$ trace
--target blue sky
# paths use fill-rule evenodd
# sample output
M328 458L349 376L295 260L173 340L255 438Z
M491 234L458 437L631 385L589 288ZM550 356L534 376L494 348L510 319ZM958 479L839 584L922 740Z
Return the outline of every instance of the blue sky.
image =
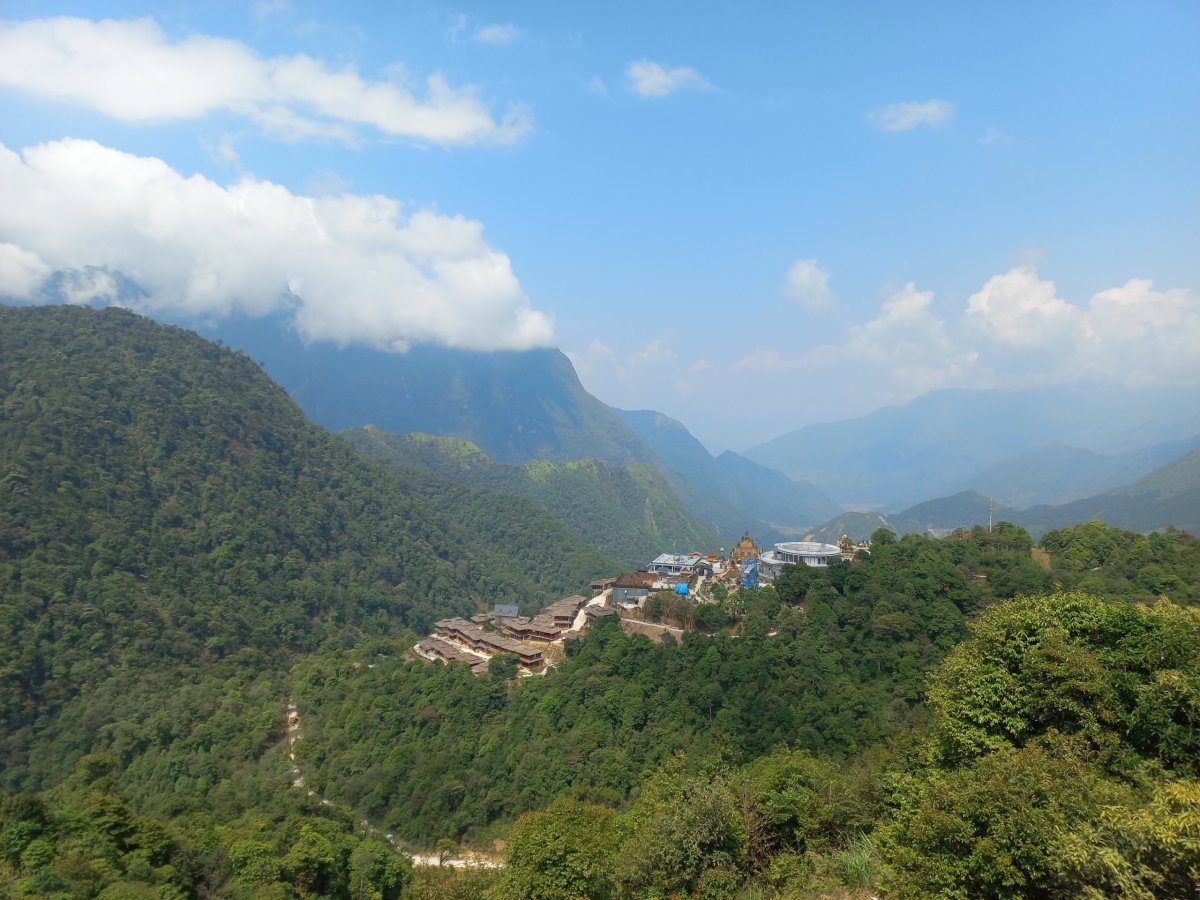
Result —
M710 447L744 446L810 422L848 416L938 388L1095 381L1200 384L1200 5L1193 3L520 4L4 3L0 36L0 190L16 201L0 212L0 293L21 301L129 302L153 314L214 318L290 307L307 337L397 349L424 339L489 350L555 343L571 355L586 386L614 406L657 408L684 420ZM816 404L750 402L798 386L838 399Z

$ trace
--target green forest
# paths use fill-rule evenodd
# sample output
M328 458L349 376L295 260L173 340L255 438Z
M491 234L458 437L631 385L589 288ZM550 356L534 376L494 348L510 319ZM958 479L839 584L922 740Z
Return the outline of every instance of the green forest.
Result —
M369 426L340 432L342 436L363 453L393 467L410 479L424 472L435 472L458 483L519 496L541 505L585 541L622 562L626 567L643 565L667 548L711 550L721 546L722 536L687 511L660 471L644 462L631 461L618 466L602 460L586 459L562 463L537 460L518 465L505 465L492 461L483 451L465 439L421 434L393 435Z
M1093 522L1047 533L1035 548L1025 530L1007 523L935 539L876 531L869 552L823 570L792 566L760 592L718 591L721 604L690 613L698 629L660 645L601 620L543 677L512 679L502 666L479 678L461 664L427 665L404 655L436 619L515 601L527 613L620 567L532 500L467 487L440 473L384 466L311 424L250 359L184 332L117 310L0 307L0 896L68 898L419 898L1200 897L1200 541L1180 531L1141 535ZM503 840L502 868L459 871L415 868L399 849L491 848ZM303 738L288 742L288 702L299 708Z

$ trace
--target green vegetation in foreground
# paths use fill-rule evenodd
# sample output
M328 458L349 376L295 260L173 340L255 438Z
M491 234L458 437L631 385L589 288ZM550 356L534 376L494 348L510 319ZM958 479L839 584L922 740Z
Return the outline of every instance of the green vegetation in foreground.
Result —
M877 533L873 554L826 570L790 568L745 611L739 636L689 634L680 647L657 647L606 624L594 630L551 676L512 683L473 678L462 667L428 667L377 656L383 645L307 662L295 672L296 693L314 726L302 762L325 791L418 843L506 835L505 823L526 808L509 837L509 868L499 879L495 897L642 896L806 896L865 889L918 897L961 880L966 896L1037 896L1036 859L996 860L1005 850L982 844L979 870L955 868L986 835L967 827L980 816L1004 813L1077 769L1086 781L1062 785L1032 839L1048 857L1070 849L1073 868L1051 873L1063 885L1092 885L1102 859L1056 841L1058 827L1097 827L1121 809L1148 828L1166 828L1155 811L1187 792L1199 739L1193 712L1200 688L1193 655L1197 613L1155 600L1164 578L1178 587L1177 600L1192 603L1200 577L1200 544L1184 533L1140 536L1092 523L1054 535L1054 566L1047 571L1032 559L1028 535L1010 524L939 540ZM1035 636L1002 670L1030 666L1018 690L971 693L995 683L999 671L971 668L956 660L994 661L996 650L979 642L997 620ZM947 734L973 734L963 724L1009 720L1014 731L977 746L965 757L943 752ZM945 784L967 803L948 824L919 788ZM908 844L936 827L948 829L941 874L932 871L935 845L910 854ZM1155 863L1144 860L1109 875L1146 882ZM983 812L975 793L1015 779L1022 776ZM1046 594L1053 584L1080 585L1110 595ZM1069 703L1097 718L1076 730L1064 715ZM1066 660L1061 692L1048 697L1049 677ZM1103 636L1084 628L1078 615L1108 622ZM1127 724L1138 716L1155 725L1139 738ZM981 609L973 638L949 652ZM1063 640L1087 646L1054 650L1063 628ZM1098 680L1076 698L1086 672ZM986 869L1011 865L992 883ZM1025 821L996 824L1019 834ZM1152 853L1185 852L1179 844ZM1118 705L1102 713L1104 696Z
M592 458L558 464L541 459L515 465L496 464L480 449L464 439L421 434L393 435L369 426L340 433L360 451L412 477L413 470L427 469L463 485L519 496L542 506L584 540L628 566L642 565L663 552L709 551L729 542L686 510L661 473L647 464L632 461L620 466Z
M842 765L785 747L738 768L677 760L650 777L635 800L622 812L563 798L518 820L511 832L505 869L488 895L493 900L540 897L839 897L852 896L985 898L1056 897L1186 898L1200 896L1200 737L1194 720L1200 699L1200 611L1161 601L1151 608L1074 592L1003 601L985 611L962 644L931 674L929 727L882 754L864 754Z

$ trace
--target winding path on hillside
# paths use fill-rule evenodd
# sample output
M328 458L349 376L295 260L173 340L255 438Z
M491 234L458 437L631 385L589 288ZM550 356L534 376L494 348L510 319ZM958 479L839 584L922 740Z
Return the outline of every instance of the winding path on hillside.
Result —
M395 836L390 833L381 836L410 861L414 867L489 868L499 868L503 866L503 861L472 852L461 856L450 856L443 854L430 854L412 853L396 846ZM333 806L332 802L318 795L316 791L306 787L303 775L295 759L295 743L303 738L302 724L297 705L291 697L287 700L287 737L288 757L291 764L291 786L306 790L308 796L317 798L322 805ZM380 837L378 830L365 819L360 821L360 826L373 836Z

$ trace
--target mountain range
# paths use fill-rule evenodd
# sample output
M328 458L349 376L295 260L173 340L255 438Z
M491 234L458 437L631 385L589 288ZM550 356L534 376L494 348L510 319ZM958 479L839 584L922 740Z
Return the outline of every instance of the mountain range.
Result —
M653 534L661 537L658 552L714 549L750 532L772 541L824 520L841 509L812 484L794 480L729 451L716 458L679 423L654 411L626 412L608 407L583 389L569 360L558 349L486 353L420 345L402 353L304 343L275 320L247 320L220 330L221 339L250 353L317 423L338 431L371 425L381 433L434 435L464 439L501 467L539 462L580 464L556 474L559 486L569 477L572 494L614 491L623 498L625 538L617 538L611 521L588 524L577 515L571 521L586 539L624 558ZM393 443L385 456L465 478L469 484L503 483L520 493L530 487L521 476L463 467L455 445L426 443L403 448ZM543 481L535 492L544 501L554 493ZM681 504L689 522L673 508ZM380 451L377 439L364 444ZM603 504L588 505L597 514Z
M1194 389L1077 385L1017 390L944 390L926 394L902 406L885 407L862 417L811 425L744 451L746 457L798 479L810 479L843 505L897 511L925 499L974 489L1015 506L1072 499L1137 477L1200 442L1200 415Z
M1081 385L1005 390L942 390L856 418L807 426L739 454L728 450L714 457L680 422L653 410L612 410L583 389L567 357L555 350L487 354L420 346L398 353L302 344L294 335L279 341L279 323L261 319L222 330L223 337L257 357L315 421L335 430L373 425L382 433L450 436L471 442L495 466L524 466L542 459L546 481L460 465L464 458L452 444L426 443L405 448L406 460L477 487L494 482L548 506L549 484L570 482L594 521L559 510L558 517L578 534L625 561L658 541L693 541L715 532L722 545L748 531L764 543L837 530L836 521L852 536L873 529L880 513L901 530L943 530L986 521L987 497L998 506L993 515L1028 522L1034 530L1093 509L1122 510L1127 522L1151 522L1156 516L1131 512L1154 493L1117 491L1200 445L1200 420L1194 389ZM622 497L617 504L598 503L600 495ZM1098 506L1084 500L1117 492ZM862 518L841 508L876 511ZM1060 512L1042 508L1076 503ZM913 510L938 497L934 506ZM688 550L677 544L662 550Z
M993 522L1008 521L1025 527L1036 541L1048 531L1098 519L1111 526L1137 532L1161 531L1174 527L1195 534L1200 533L1200 448L1196 448L1155 469L1136 481L1084 498L1057 505L1039 505L1026 509L1013 509L975 491L966 491L924 502L889 515L878 512L850 512L839 515L805 535L810 540L835 541L844 533L856 541L866 541L876 528L884 527L898 534L913 533L935 535L985 524L990 516Z

